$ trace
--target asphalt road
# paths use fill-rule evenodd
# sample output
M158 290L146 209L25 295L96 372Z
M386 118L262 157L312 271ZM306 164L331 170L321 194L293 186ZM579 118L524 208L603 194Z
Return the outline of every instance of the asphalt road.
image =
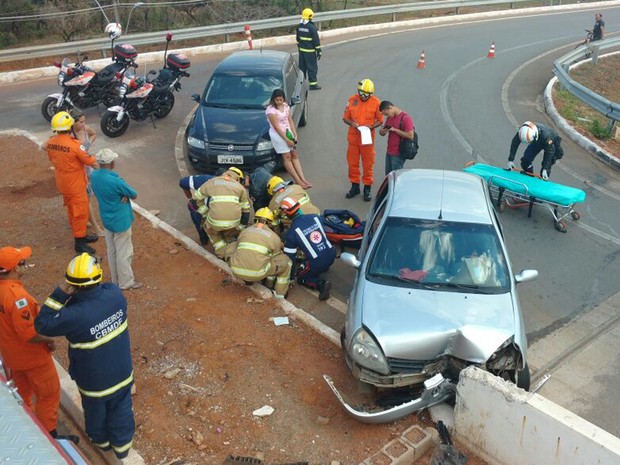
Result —
M583 38L583 29L592 27L594 12L601 9L594 7L590 10L456 23L437 27L425 27L353 40L345 36L324 40L325 53L320 63L319 79L324 90L310 94L310 118L308 126L299 130L301 159L308 178L316 186L310 191L314 202L322 208L349 208L364 217L368 207L360 198L346 201L346 126L340 121L347 98L354 93L359 79L370 78L375 82L378 98L390 100L412 114L420 137L420 154L408 167L460 169L471 159L505 167L511 139L522 120L550 122L541 105L541 94L552 75L551 64ZM537 208L530 220L522 210L507 210L501 217L514 269L538 268L541 278L520 288L520 296L530 344L543 341L559 328L609 300L619 289L620 262L617 258L620 248L620 176L564 137L565 157L553 170L552 180L587 190L586 203L579 205L580 222L569 221L567 234L556 232L550 212ZM118 171L139 191L138 201L144 208L160 210L160 218L195 237L177 182L180 175L174 157L175 135L194 105L188 97L193 93L200 93L213 68L224 55L213 55L192 58L191 78L185 80L174 110L154 128L150 122L131 122L127 135L111 141L101 134L95 148L108 146L121 154ZM605 377L596 389L573 393L579 404L565 399L560 403L616 435L620 435L619 409L614 388L620 380L620 364L616 354L602 353L575 374L581 378ZM40 114L39 106L47 94L57 91L55 78L0 86L0 129L26 129L44 141L50 134L47 124ZM298 286L291 293L291 300L339 331L354 272L338 262L328 274L335 284L332 306L322 304ZM533 367L535 380L562 362L564 355L535 354L538 365ZM620 21L619 9L603 9L608 35ZM377 145L376 183L382 178L385 139L379 138ZM583 346L596 342L597 335L609 329L603 320L599 333L593 333ZM415 68L421 50L426 51L426 69ZM86 112L91 124L98 126L97 111ZM493 40L496 46L496 58L485 57ZM141 70L159 67L159 63L142 63ZM541 393L553 399L559 395L543 389ZM292 46L281 48L295 52Z

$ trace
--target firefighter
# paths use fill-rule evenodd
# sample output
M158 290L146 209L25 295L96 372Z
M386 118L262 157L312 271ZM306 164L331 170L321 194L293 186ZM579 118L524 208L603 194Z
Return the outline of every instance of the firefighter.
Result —
M76 383L81 396L85 419L85 430L93 444L103 450L113 450L119 459L126 457L132 445L135 423L132 406L131 389L134 379L131 356L127 316L127 302L120 288L114 283L101 283L103 276L102 268L96 258L86 253L82 253L71 260L66 270L65 279L48 297L35 320L35 327L38 333L50 337L65 336L69 343L69 374Z
M278 235L269 228L268 223L273 222L274 216L269 208L264 207L256 211L254 218L255 224L241 232L236 243L231 244L227 251L228 263L234 275L248 283L258 282L265 279L272 282L275 277L274 292L275 298L282 299L286 297L289 286L289 279L291 271L291 261L282 251L283 245Z
M282 202L280 207L285 216L289 218L292 222L285 239L284 252L295 265L299 251L304 256L300 267L293 265L291 273L291 281L297 280L300 284L319 291L319 300L326 300L330 297L331 282L320 277L321 273L326 272L334 262L336 257L336 249L327 238L322 222L318 214L304 214L300 205L296 200L287 197Z
M312 20L314 15L313 9L305 8L302 12L302 18L297 27L296 34L296 38L299 54L299 67L304 76L308 77L310 90L320 90L321 88L318 84L317 78L318 66L318 60L320 60L322 52L320 40L316 27Z
M533 162L540 151L544 151L541 167L541 178L548 181L552 166L558 160L562 158L564 154L561 144L561 137L551 128L543 124L526 121L521 126L511 141L510 152L508 160L508 169L514 169L514 161L518 147L522 143L528 144L522 157L520 162L522 170L528 173L534 173Z
M248 194L244 186L244 173L236 167L231 167L221 175L209 180L194 191L193 198L196 202L197 210L203 217L203 226L214 248L215 255L220 258L224 258L227 245L236 240L240 230L244 230L249 221L251 209Z
M366 202L372 200L371 187L373 183L373 172L376 153L374 145L375 137L375 129L383 124L383 116L380 110L380 100L374 95L375 89L374 83L369 79L363 79L357 85L358 93L350 97L343 116L344 123L349 125L347 138L348 142L347 156L348 170L348 176L351 183L351 188L345 195L348 200L360 194L360 179L364 184L363 198ZM361 134L358 127L369 127L371 135L371 143L362 145ZM362 161L363 173L363 178L360 171L360 156Z
M94 157L88 154L85 148L79 140L74 137L71 131L74 123L73 118L68 112L62 111L55 114L51 121L51 129L57 133L42 146L47 153L50 160L54 166L57 190L63 195L63 200L68 212L69 222L73 233L75 244L75 252L97 253L88 243L98 241L98 235L86 235L87 224L89 217L89 203L87 189L86 166L97 168L98 166Z
M289 197L295 200L304 208L304 212L310 214L315 214L320 215L320 209L313 205L307 192L299 185L286 182L281 178L277 176L273 176L269 181L267 185L267 191L272 197L268 207L274 213L274 219L272 224L276 229L278 233L282 232L282 228L290 223L287 218L284 223L281 218L281 212L280 205L285 198Z

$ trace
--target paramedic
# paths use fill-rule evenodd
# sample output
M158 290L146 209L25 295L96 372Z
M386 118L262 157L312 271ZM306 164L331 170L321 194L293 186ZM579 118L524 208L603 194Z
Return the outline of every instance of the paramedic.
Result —
M519 144L524 143L528 145L520 162L522 170L528 173L534 173L533 162L537 155L542 151L544 152L541 168L541 175L542 179L547 180L551 172L551 168L554 163L563 157L564 153L561 144L561 137L551 128L543 124L526 121L521 126L513 138L511 143L508 161L508 169L512 170L514 167L514 161Z
M282 222L280 205L285 198L289 197L299 203L304 209L305 213L320 215L320 209L313 204L306 190L297 184L293 184L286 182L281 178L277 176L273 176L269 181L267 185L267 191L272 197L268 207L272 212L274 216L272 225L276 227L276 232L280 233L284 227L291 223L285 217L286 222Z

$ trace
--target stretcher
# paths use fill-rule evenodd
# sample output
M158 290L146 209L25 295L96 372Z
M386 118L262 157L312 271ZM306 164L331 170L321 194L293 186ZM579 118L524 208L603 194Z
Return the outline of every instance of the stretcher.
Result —
M528 217L531 217L533 205L537 205L547 208L552 214L554 218L554 227L561 232L567 232L565 219L569 217L576 221L580 218L580 214L574 209L574 204L585 201L586 194L583 190L544 180L534 175L514 170L508 170L478 163L467 165L464 171L478 176L486 180L497 207L501 213L506 208L528 207Z

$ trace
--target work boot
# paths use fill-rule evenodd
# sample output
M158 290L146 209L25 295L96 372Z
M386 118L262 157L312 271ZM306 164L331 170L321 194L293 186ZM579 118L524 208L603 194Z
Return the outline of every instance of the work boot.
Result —
M83 253L85 252L89 254L96 254L96 250L88 245L84 237L80 238L74 238L75 245L74 248L77 253Z
M318 282L317 287L319 291L319 300L322 301L327 300L330 296L330 290L332 286L331 282L323 279Z
M350 199L360 194L360 187L358 183L352 183L350 190L344 195L348 199Z
M310 85L309 88L311 90L320 90L323 88L317 84L313 85Z
M84 237L84 241L87 243L91 243L96 242L100 239L99 238L97 235L94 235L90 234L92 235L87 235Z
M67 440L72 442L77 445L79 442L79 437L75 435L59 435L55 429L49 432L49 433L54 439L59 440Z
M371 186L367 185L364 186L363 197L364 201L371 201L372 197L371 192Z

